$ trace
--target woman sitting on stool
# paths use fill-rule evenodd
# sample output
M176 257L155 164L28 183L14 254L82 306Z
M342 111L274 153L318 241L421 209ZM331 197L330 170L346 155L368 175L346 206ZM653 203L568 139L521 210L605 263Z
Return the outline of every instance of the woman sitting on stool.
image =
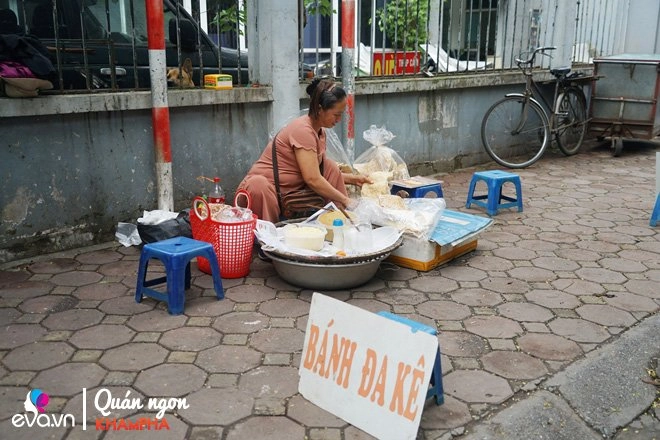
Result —
M371 183L370 179L361 175L341 172L336 162L326 156L326 134L324 129L328 129L340 122L346 106L346 92L331 81L317 79L313 80L306 90L311 99L308 114L295 119L280 130L274 138L275 146L270 141L260 157L237 188L245 190L251 195L251 209L261 219L273 222L280 221L281 215L274 175L273 151L275 151L281 195L308 188L325 199L326 203L332 201L347 208L356 203L347 196L346 183L360 186L364 183Z

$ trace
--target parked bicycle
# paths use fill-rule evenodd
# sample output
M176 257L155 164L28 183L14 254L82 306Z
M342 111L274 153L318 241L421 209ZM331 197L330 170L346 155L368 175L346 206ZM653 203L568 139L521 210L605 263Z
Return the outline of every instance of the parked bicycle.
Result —
M523 93L510 93L489 108L482 121L481 132L483 146L492 159L503 166L511 168L524 168L534 163L541 158L554 137L559 149L566 155L573 155L577 153L583 141L587 127L586 96L575 80L581 76L577 73L571 73L569 68L551 69L550 73L556 77L553 100L548 102L535 82L532 74L537 54L549 55L545 53L557 47L539 47L532 52L527 60L516 59L516 64L526 78L526 86Z

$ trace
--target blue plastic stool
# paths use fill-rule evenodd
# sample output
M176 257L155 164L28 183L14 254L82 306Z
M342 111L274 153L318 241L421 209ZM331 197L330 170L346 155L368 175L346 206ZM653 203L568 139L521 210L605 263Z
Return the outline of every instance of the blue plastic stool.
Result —
M469 209L472 203L485 208L490 216L496 215L499 209L503 208L518 207L518 212L523 212L521 183L519 175L498 170L475 172L472 177L469 187L466 205ZM515 185L516 194L516 198L502 195L502 185L507 182L511 182ZM487 184L488 193L485 195L474 196L474 191L478 181L483 181ZM507 201L502 204L502 200Z
M138 304L142 301L143 295L168 303L168 312L173 315L183 314L185 298L185 290L190 288L191 273L190 268L190 262L194 257L201 256L207 258L211 264L214 287L217 299L224 299L224 293L220 271L212 244L184 237L177 237L148 244L143 247L140 258L135 299ZM166 276L146 281L149 260L153 258L160 260L165 266ZM167 282L167 293L162 293L150 288L150 287Z
M431 385L427 392L426 399L435 396L436 405L442 405L444 402L444 395L442 377L442 373L440 349L439 344L438 347L430 381ZM438 331L434 328L410 319L385 311L381 311L376 314L394 321L401 323L410 327L413 332L420 331L436 336Z
M650 222L650 226L654 227L658 225L657 224L658 220L660 220L660 193L659 193L656 198L654 209L651 216Z
M393 184L389 194L396 195L406 198L443 198L443 193L441 183L436 183L412 187L397 184Z

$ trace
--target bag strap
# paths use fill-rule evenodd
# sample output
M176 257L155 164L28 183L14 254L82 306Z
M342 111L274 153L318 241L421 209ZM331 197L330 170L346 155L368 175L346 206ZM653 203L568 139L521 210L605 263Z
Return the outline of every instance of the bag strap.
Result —
M276 147L276 142L279 131L274 137L272 143L272 157L273 175L276 192L278 205L280 212L280 216L284 213L283 206L279 181L279 174L277 158Z
M272 148L272 157L273 175L279 209L281 216L284 211L283 206L280 186L279 181L279 174L277 157L276 150L276 142L279 132L273 137ZM322 176L323 175L324 169L324 160L322 159L319 165L319 170Z

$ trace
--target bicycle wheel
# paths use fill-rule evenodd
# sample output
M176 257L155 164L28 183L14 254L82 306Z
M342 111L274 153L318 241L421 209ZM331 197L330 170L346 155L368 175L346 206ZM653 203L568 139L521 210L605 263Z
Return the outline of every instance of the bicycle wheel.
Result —
M511 168L523 168L532 164L541 158L548 145L550 136L548 120L545 112L538 103L522 96L509 96L493 104L486 113L482 121L481 132L483 146L492 159L499 164Z
M577 153L583 141L587 127L586 99L581 89L570 87L560 94L557 100L555 112L555 134L558 146L562 153L568 156L573 155Z

